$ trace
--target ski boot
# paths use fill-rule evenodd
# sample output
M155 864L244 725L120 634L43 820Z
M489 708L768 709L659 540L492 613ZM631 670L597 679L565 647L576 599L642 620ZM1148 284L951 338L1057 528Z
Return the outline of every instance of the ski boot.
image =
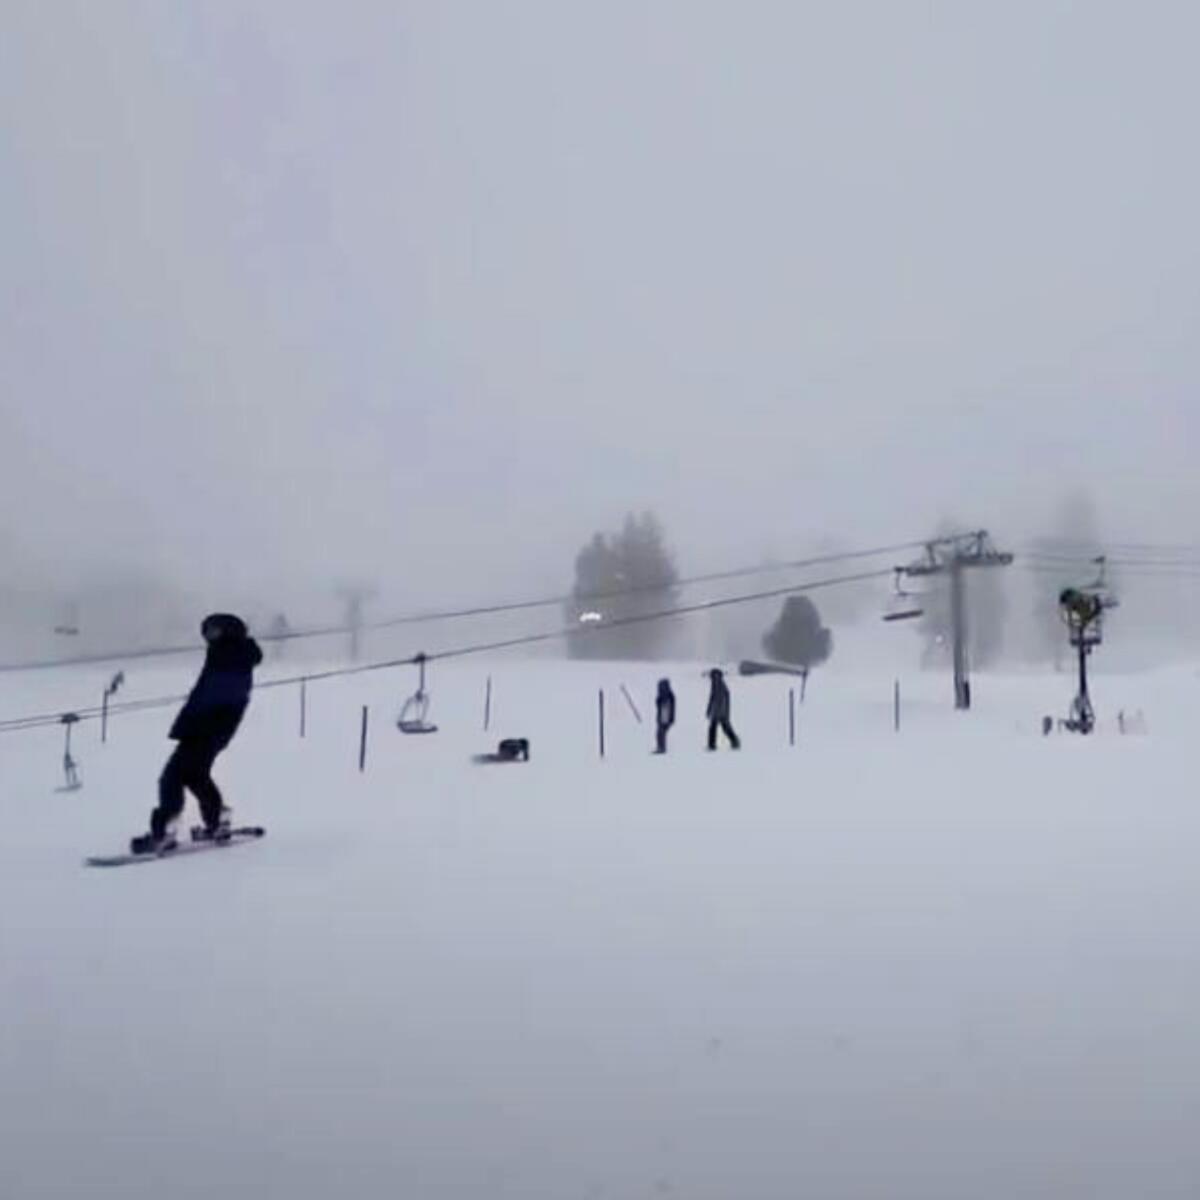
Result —
M211 841L221 843L230 841L232 837L232 810L226 806L222 807L216 824L193 827L191 833L193 842L202 842Z
M173 832L167 831L161 834L151 832L133 837L130 842L130 852L135 855L163 855L175 850L178 844Z

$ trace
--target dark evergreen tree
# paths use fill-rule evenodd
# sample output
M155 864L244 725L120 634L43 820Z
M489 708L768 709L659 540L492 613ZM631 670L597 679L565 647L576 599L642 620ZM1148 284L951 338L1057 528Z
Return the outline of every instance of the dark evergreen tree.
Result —
M796 595L785 598L781 613L772 628L764 635L762 643L766 653L773 661L806 667L816 666L826 661L832 652L833 632L824 626L816 606L807 595Z

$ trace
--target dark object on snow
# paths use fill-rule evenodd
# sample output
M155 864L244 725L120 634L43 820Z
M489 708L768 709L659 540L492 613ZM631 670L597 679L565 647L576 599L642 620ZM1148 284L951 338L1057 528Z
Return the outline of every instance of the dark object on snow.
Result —
M500 741L497 752L501 759L508 761L522 760L528 762L530 755L530 744L528 738L507 738Z
M656 754L666 754L668 734L676 719L676 699L668 679L664 678L658 682L655 707L656 727Z
M740 749L740 741L730 722L731 696L722 671L715 668L709 671L711 685L706 714L709 722L707 747L710 751L716 749L718 730L723 730L733 749Z
M621 682L620 690L630 710L638 724L642 724L642 717L640 711L634 701L625 684Z
M530 756L530 743L528 738L507 738L501 740L498 745L497 751L493 753L476 755L474 761L478 763L503 763L523 761L528 763Z
M243 718L253 685L253 670L262 660L262 652L239 617L218 613L206 617L200 629L208 645L203 669L168 735L179 743L160 776L158 806L151 814L150 835L162 839L167 827L183 809L185 787L197 797L206 827L216 828L220 820L223 800L210 774L215 757L230 743Z
M808 667L751 660L744 660L739 663L738 670L739 675L747 677L768 674L784 674L806 679L808 674Z
M739 663L738 670L739 675L747 677L769 674L780 674L798 677L801 681L800 696L800 702L803 703L806 697L807 683L809 675L809 667L805 666L798 667L784 664L760 662L752 660L744 660Z

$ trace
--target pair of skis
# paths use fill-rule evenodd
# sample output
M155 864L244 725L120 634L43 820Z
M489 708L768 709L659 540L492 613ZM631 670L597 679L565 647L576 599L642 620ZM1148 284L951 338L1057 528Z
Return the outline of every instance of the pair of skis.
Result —
M154 862L206 851L222 850L237 845L258 840L265 835L266 829L260 826L245 826L231 829L228 838L214 839L201 827L192 828L190 842L180 842L169 849L137 854L129 852L110 856L92 856L85 859L85 865L97 867L112 867L137 863Z

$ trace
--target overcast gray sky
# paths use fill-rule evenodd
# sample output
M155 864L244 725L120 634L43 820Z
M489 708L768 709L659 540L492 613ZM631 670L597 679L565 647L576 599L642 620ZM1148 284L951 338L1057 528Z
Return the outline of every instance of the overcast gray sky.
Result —
M54 566L82 558L161 566L183 581L270 589L356 576L377 577L398 600L490 596L567 583L578 542L633 507L659 510L686 570L786 553L828 533L855 544L923 533L946 514L1011 532L1036 529L1065 491L1089 487L1118 537L1195 540L1198 347L1197 6L1188 3L614 2L239 3L7 0L0 12L0 543Z

